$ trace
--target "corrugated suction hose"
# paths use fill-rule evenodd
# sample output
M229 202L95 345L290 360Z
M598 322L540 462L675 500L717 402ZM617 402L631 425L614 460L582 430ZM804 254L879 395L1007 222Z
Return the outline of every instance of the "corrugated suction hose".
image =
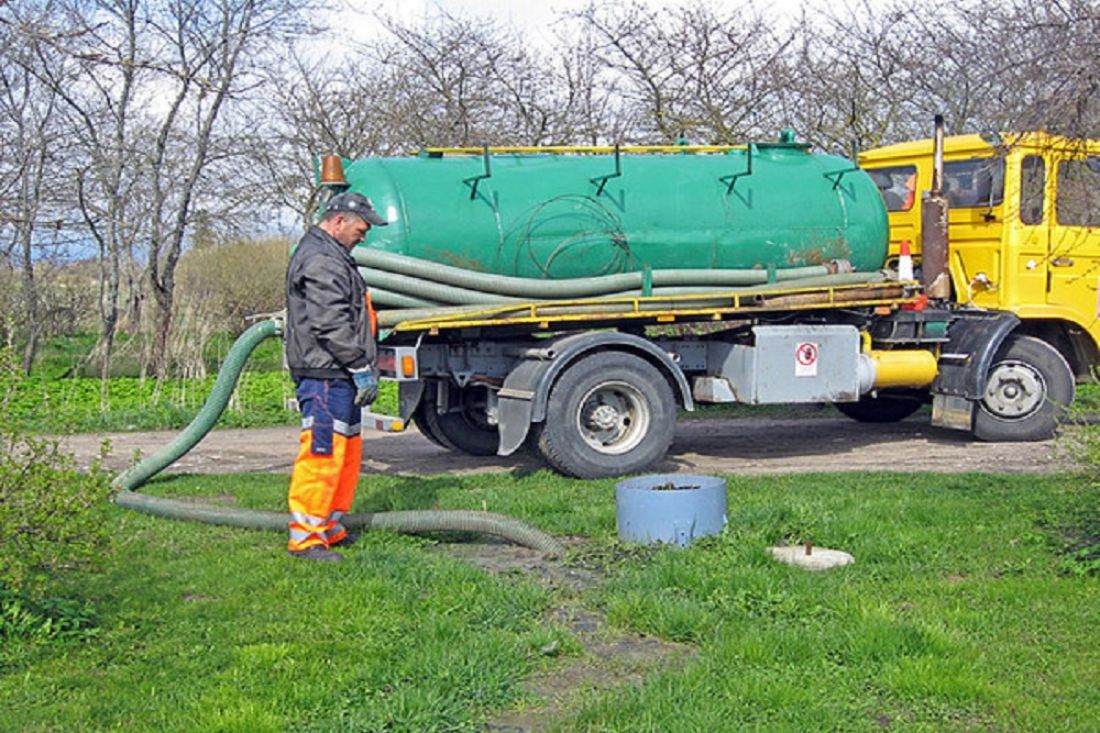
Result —
M227 526L287 531L289 516L285 513L208 505L140 494L135 491L149 479L183 456L211 430L226 407L245 364L254 349L267 338L281 334L282 324L278 318L256 323L244 332L233 345L218 375L212 392L192 422L166 446L118 476L113 483L119 490L114 502L120 506L155 516ZM562 554L564 547L550 535L513 518L493 513L457 510L424 510L377 513L354 513L345 516L342 521L348 528L389 529L405 533L444 531L472 532L497 536L548 554Z

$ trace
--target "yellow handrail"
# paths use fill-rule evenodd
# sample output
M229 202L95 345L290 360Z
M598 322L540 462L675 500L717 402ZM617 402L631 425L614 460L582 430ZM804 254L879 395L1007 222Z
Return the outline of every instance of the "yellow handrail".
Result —
M489 154L515 154L519 155L542 154L613 154L617 147L613 145L583 146L555 146L510 146L488 147ZM617 148L622 153L664 153L668 154L681 153L725 153L746 149L748 145L631 145ZM485 155L486 147L431 147L416 152L433 156L456 155Z
M724 320L728 317L773 311L798 311L832 308L880 307L892 310L918 300L919 292L914 283L890 282L803 288L794 287L773 290L664 296L601 298L509 304L416 320L401 321L392 330L399 332L427 331L431 333L462 328L531 325L544 329L566 324L629 320L662 323L708 320Z

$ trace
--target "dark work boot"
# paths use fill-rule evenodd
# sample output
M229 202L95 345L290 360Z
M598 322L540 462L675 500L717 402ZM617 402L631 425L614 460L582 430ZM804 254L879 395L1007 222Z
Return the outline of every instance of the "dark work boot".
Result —
M336 542L330 543L330 547L338 547L345 548L353 545L360 540L360 533L347 533L342 539Z
M304 550L298 551L287 551L292 557L320 562L338 562L344 560L343 556L320 545L314 545Z

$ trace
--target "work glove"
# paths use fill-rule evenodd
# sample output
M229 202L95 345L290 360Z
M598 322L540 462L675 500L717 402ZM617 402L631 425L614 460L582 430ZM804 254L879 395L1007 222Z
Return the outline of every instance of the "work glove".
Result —
M378 382L370 366L365 368L354 370L350 370L351 375L357 391L354 401L355 406L363 407L371 404L377 399L378 393Z

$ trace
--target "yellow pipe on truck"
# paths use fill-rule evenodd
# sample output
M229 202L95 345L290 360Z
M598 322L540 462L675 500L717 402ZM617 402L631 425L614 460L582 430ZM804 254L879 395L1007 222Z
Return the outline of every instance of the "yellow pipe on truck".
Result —
M938 372L936 355L930 351L922 350L872 350L864 351L865 356L870 360L874 368L874 388L907 387L924 387L930 385L936 377Z

